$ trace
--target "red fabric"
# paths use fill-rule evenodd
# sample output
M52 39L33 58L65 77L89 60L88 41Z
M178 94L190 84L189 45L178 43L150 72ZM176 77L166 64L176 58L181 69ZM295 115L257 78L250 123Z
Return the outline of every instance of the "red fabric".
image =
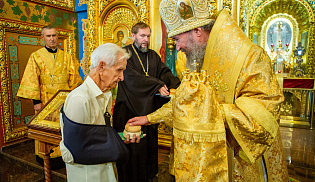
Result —
M166 42L167 32L166 27L163 21L161 20L162 36L162 45L160 51L161 56L161 60L164 64L165 62L165 56L166 46Z
M283 88L300 88L313 89L314 85L314 79L284 79L283 82Z

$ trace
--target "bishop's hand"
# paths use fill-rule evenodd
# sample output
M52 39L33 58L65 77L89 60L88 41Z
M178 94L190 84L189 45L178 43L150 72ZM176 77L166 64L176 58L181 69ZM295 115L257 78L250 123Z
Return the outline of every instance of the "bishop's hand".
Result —
M145 125L149 125L149 121L147 116L138 116L140 117L136 117L129 119L127 123L129 123L130 126L134 126Z

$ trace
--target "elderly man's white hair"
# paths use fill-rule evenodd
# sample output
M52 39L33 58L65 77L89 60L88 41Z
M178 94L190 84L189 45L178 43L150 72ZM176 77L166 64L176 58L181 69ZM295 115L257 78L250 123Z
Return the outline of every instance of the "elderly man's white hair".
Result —
M91 61L90 70L96 67L101 61L105 62L107 68L109 68L114 65L121 61L123 59L128 59L130 56L125 49L123 49L117 45L112 43L106 43L104 44L99 46L95 49L91 55Z

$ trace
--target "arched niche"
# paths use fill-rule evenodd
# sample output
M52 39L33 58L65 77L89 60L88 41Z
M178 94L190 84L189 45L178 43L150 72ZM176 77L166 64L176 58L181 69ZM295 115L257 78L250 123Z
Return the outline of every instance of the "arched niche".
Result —
M314 16L313 13L310 13L304 4L303 4L298 1L293 0L289 1L286 2L288 3L284 3L280 0L275 0L277 1L269 1L269 3L263 3L260 7L256 9L256 11L253 15L250 20L250 34L249 36L252 40L254 34L260 35L262 28L266 21L269 21L271 17L273 17L276 15L287 15L287 19L291 19L291 16L296 21L301 32L310 28L310 26L313 20L314 19L309 16Z
M290 20L290 22L295 22L291 20L293 19L296 21L298 30L299 30L296 39L298 42L304 40L304 42L309 43L306 55L307 68L307 73L310 75L314 75L315 60L314 53L315 49L315 45L313 42L315 37L314 26L314 14L312 8L307 1L303 0L285 0L285 4L283 0L267 0L260 3L256 3L259 5L252 8L248 15L249 21L249 38L253 40L256 43L258 43L257 39L262 40L262 36L261 33L265 31L263 31L263 25L268 21L275 15L287 15L286 19ZM259 44L263 46L263 40ZM296 49L295 48L292 44L292 49ZM304 39L307 38L307 40Z
M261 40L260 44L266 51L269 54L271 50L270 33L272 32L270 32L278 22L282 22L283 23L285 27L283 27L282 31L290 31L290 37L287 37L291 40L283 40L283 37L282 40L283 46L285 46L285 44L289 44L288 49L292 51L297 45L299 32L298 25L297 21L290 15L284 14L275 14L267 19L264 23L262 27L261 34ZM273 40L272 44L276 47L278 46L278 40Z
M131 38L131 29L134 24L140 21L140 19L139 14L133 3L124 2L126 3L113 3L111 6L105 7L101 14L100 23L100 42L101 44L109 42L113 43L117 43L118 38L117 37L117 32L121 31L122 32L123 32L124 37L122 41L124 44L129 39L127 38Z

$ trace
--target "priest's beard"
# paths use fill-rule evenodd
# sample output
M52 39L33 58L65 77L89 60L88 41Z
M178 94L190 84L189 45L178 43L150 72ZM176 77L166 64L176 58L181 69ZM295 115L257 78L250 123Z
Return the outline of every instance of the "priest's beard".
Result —
M186 57L187 58L186 63L186 68L189 69L190 69L191 73L194 69L195 71L195 65L193 65L195 59L198 64L198 66L196 66L197 71L200 71L200 67L201 69L203 64L207 44L199 44L195 41L193 40L192 36L189 36L187 42L187 47L185 51Z
M147 42L147 46L146 47L142 47L137 38L135 38L135 42L134 42L137 48L142 52L148 52L149 42Z

